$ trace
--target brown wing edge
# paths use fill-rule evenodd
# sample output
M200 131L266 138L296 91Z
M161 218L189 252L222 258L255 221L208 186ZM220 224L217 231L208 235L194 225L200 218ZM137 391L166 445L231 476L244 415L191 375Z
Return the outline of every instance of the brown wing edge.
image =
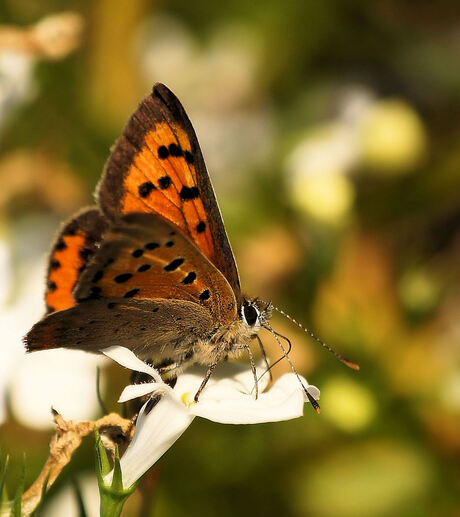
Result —
M160 121L163 117L170 123L175 123L183 127L189 138L196 171L198 179L198 189L206 212L210 214L209 223L217 253L212 263L225 275L234 292L239 305L241 300L240 282L237 268L216 198L193 127L185 111L177 97L163 84L158 83L153 86L152 94L143 100L126 125L122 135L113 148L105 167L103 176L96 190L96 196L103 212L107 217L113 220L119 215L118 209L123 193L122 188L124 176L128 170L135 156L139 152L143 145L146 133L153 129L156 121Z
M51 249L46 276L45 301L47 305L47 313L66 309L73 305L75 301L64 306L57 304L53 305L49 302L54 293L60 294L59 289L64 290L63 297L72 298L72 292L81 274L96 251L107 226L107 222L97 207L90 207L84 209L63 223L56 236ZM60 284L57 280L60 274L64 275L64 284ZM69 249L74 245L75 249Z
M32 352L59 348L76 349L88 352L97 353L102 349L119 343L135 352L140 358L160 360L170 356L176 361L175 354L180 354L191 343L209 334L213 328L213 322L207 310L192 302L159 299L145 300L128 300L120 298L106 298L89 300L68 309L50 314L35 324L23 339L27 352Z

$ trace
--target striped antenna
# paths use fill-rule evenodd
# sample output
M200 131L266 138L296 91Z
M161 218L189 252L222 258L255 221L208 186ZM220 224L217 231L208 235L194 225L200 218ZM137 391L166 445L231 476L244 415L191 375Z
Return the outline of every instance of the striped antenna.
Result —
M324 348L334 355L337 359L347 366L356 371L361 370L358 364L348 359L341 354L337 352L315 335L312 331L305 327L288 314L281 309L271 304L271 307L284 316L301 329L311 337Z
M296 376L304 391L310 403L318 414L320 413L320 406L314 398L308 391L301 379L283 345L279 339L277 334L272 328L266 319L264 318L262 322L263 327L271 332L275 338L281 349L293 372Z

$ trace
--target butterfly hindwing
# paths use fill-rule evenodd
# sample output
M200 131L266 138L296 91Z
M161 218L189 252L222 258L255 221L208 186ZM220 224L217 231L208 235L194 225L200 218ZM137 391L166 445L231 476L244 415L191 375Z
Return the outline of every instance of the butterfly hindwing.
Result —
M223 275L197 248L192 242L179 231L156 215L145 214L129 214L121 217L109 227L105 234L103 242L79 280L74 296L83 305L90 299L98 298L147 299L159 298L192 302L205 308L211 315L215 325L229 325L236 317L236 302L233 290Z
M171 91L162 84L156 84L151 95L141 103L125 128L122 136L116 144L106 166L105 172L98 189L98 199L102 210L111 220L115 220L120 214L146 212L160 215L192 240L201 252L224 274L235 293L239 295L240 287L237 269L214 193L194 130L181 104Z
M96 207L85 210L65 223L61 229L52 247L49 260L45 298L48 313L65 309L73 306L75 302L72 292L82 272L93 255L99 243L106 228L105 219Z
M24 340L28 352L57 348L78 348L92 353L120 342L142 358L162 361L166 358L172 362L184 360L184 354L191 354L189 345L212 330L213 322L207 310L192 302L160 299L144 300L111 298L89 300L72 308L47 315L33 327Z

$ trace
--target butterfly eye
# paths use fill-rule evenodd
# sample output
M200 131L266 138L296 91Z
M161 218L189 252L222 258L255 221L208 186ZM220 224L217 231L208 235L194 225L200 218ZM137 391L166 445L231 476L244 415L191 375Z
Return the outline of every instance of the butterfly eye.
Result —
M251 327L255 325L258 320L259 313L256 308L252 305L246 302L243 305L242 312L243 318L246 323Z

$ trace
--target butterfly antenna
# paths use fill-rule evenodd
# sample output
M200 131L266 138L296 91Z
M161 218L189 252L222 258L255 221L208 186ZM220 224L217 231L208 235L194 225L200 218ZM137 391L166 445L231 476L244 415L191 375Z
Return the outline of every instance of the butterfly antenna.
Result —
M272 375L271 371L274 366L275 366L285 358L285 356L288 356L292 348L292 344L290 340L285 336L284 336L277 332L272 329L273 334L274 334L288 342L288 349L285 355L282 356L269 366L268 362L266 362L267 366L266 370L259 376L258 380L260 381L260 380L265 374L269 373L270 377L270 380L272 380Z
M272 305L272 308L284 316L301 329L311 337L324 348L334 355L337 359L347 366L356 371L361 370L358 364L348 359L341 354L337 352L315 335L312 331L305 327L291 316L276 306Z
M308 391L301 379L292 362L278 336L276 332L272 328L265 318L263 321L263 327L270 331L274 336L281 349L283 352L283 357L285 357L289 364L293 372L296 376L304 391L309 401L315 410L319 415L320 411L320 406L318 403Z

